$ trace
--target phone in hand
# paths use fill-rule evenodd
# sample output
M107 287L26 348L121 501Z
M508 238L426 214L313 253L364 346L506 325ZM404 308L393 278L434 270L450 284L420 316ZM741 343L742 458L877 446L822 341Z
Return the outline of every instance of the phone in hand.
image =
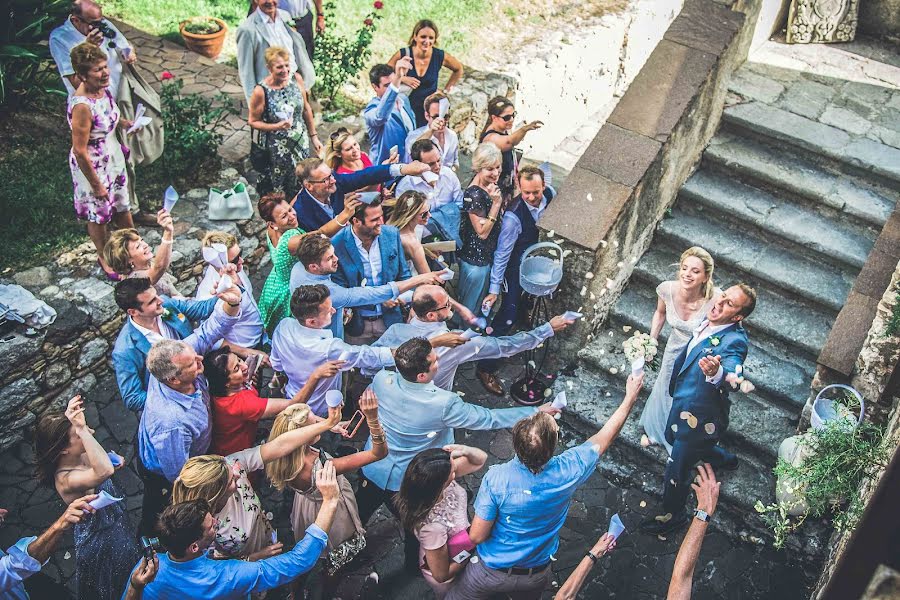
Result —
M351 418L347 424L346 428L348 432L348 438L351 438L355 436L365 419L364 415L361 411L357 410Z

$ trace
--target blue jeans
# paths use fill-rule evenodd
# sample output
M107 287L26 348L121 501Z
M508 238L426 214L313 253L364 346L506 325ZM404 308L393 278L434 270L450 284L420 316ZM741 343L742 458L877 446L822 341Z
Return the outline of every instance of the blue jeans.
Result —
M478 266L472 265L460 259L459 264L460 277L458 287L458 301L469 309L477 316L481 316L481 304L487 292L489 283L491 265Z

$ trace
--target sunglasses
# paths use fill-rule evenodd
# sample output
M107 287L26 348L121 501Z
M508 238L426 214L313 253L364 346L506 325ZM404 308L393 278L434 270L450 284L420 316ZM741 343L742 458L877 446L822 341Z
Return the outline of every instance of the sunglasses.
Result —
M498 117L504 120L502 121L508 122L512 120L517 116L517 112L514 112L508 115Z
M242 259L242 251L238 251L240 252L235 256L235 258L229 261L231 264L235 264L236 265L240 263Z
M341 135L349 133L349 130L345 127L341 127L336 130L330 134L330 140L335 140Z
M429 209L427 209L420 213L420 218L423 218L431 214Z

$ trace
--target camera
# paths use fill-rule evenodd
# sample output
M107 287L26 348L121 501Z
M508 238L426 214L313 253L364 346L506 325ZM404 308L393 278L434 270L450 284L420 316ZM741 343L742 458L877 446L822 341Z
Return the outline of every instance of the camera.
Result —
M99 20L92 23L91 24L94 28L101 32L104 37L111 39L116 37L116 33L105 20Z
M158 537L152 537L142 536L140 540L142 551L144 556L148 561L152 559L155 553L162 548Z

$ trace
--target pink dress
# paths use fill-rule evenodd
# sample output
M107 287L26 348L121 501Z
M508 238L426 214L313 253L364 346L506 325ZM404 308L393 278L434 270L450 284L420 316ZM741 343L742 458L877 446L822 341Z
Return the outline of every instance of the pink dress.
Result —
M446 488L438 501L425 518L422 525L416 529L415 534L420 543L420 565L425 563L425 551L439 549L445 545L452 536L468 528L470 524L467 509L467 495L465 490L454 480ZM453 580L442 583L436 581L428 569L423 568L422 573L427 582L433 590L436 598L442 600L453 584Z
M69 97L67 107L67 118L71 128L73 108L79 104L86 104L92 115L92 123L87 147L92 166L101 182L107 188L108 196L103 199L96 198L88 179L78 166L74 153L70 150L69 163L73 181L75 214L78 218L99 224L108 223L116 212L125 212L129 210L129 196L126 171L126 157L129 150L120 144L115 134L120 115L117 107L108 89L102 97L97 99L74 95Z

